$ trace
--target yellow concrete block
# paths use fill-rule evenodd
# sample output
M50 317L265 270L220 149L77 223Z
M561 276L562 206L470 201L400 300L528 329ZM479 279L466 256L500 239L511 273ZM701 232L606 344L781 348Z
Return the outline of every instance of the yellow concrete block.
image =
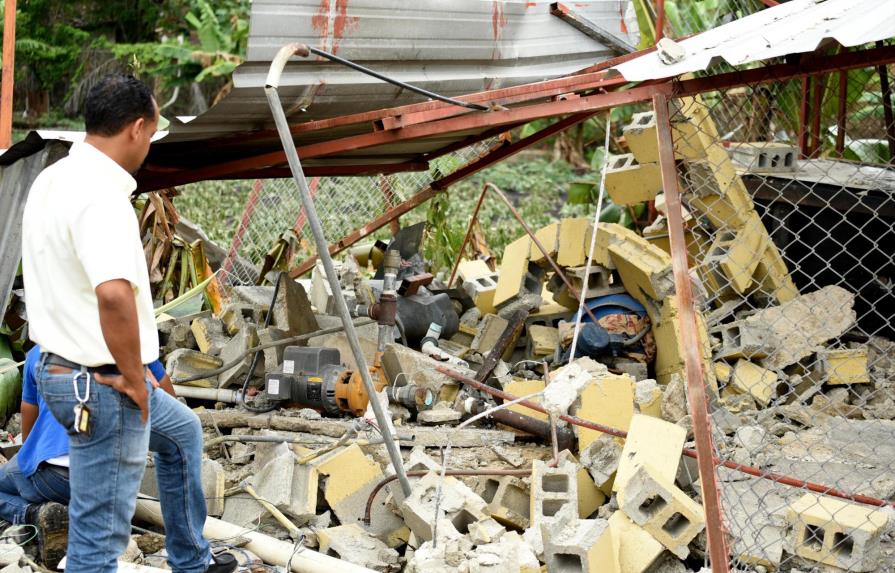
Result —
M591 234L591 221L586 218L570 218L561 220L558 251L556 262L560 267L579 266L585 264L590 244Z
M595 484L589 473L584 467L580 467L577 473L577 485L579 517L585 519L592 515L599 507L605 503L607 498L605 493ZM579 463L578 459L567 450L563 450L560 454L560 460L568 460L577 466Z
M477 259L477 260L463 260L458 267L458 275L463 282L474 279L492 274L492 272L485 262Z
M618 562L620 571L624 573L644 573L659 558L664 551L664 547L650 534L632 521L621 511L617 511L608 519L613 541L613 552Z
M474 337L478 332L478 327L469 324L459 323L459 331L466 334L470 335ZM488 312L483 314L489 314Z
M753 295L760 299L764 299L781 304L789 301L799 296L799 292L790 275L785 261L774 243L769 241L767 248L755 270L754 277L757 284Z
M818 356L823 373L827 376L826 383L831 385L862 384L870 382L868 370L868 357L866 348L858 348L856 349L826 349L818 353Z
M734 171L734 180L724 179L715 169L710 159L686 163L682 178L683 192L687 193L687 204L699 213L706 216L714 228L721 230L736 230L744 227L754 210L753 204Z
M628 481L640 465L649 464L656 475L667 480L675 480L683 446L686 439L686 430L679 426L647 415L634 415L631 421L612 491L617 492L626 485Z
M662 190L662 186L660 169L657 163L637 164L632 154L620 155L610 156L606 173L605 183L606 191L613 202L618 205L634 205L655 199L656 195Z
M716 377L720 381L725 383L725 384L729 382L731 377L732 371L732 367L728 363L724 362L715 362L713 365Z
M880 557L879 538L889 519L885 511L811 493L807 493L788 507L787 520L792 527L793 543L796 555L809 560L855 572L877 571Z
M538 325L531 325L528 329L529 342L532 355L538 357L549 356L553 356L559 343L559 336L557 328Z
M504 385L503 390L508 393L520 397L542 391L545 386L544 380L514 379ZM540 420L547 421L548 417L546 414L532 410L521 405L516 404L506 409ZM541 404L541 399L539 397L529 399L534 403Z
M740 294L746 293L753 284L753 275L761 259L759 253L763 253L766 249L770 238L757 213L753 213L748 219L744 227L735 232L719 232L709 252L709 257L717 257L719 266L735 291Z
M661 300L673 292L674 286L670 255L654 245L633 231L616 224L605 224L600 226L598 233L594 261L607 268L617 269L623 285L630 295L646 306L650 306L646 298Z
M501 262L500 273L496 290L494 296L493 305L499 306L516 296L522 287L528 267L528 259L530 251L530 239L527 235L509 244L505 249Z
M555 260L559 246L560 223L552 223L535 232L535 236L550 256ZM529 256L530 262L545 266L549 266L547 259L535 243L531 241L530 253Z
M352 444L334 455L323 458L320 463L316 464L317 472L329 478L326 483L324 495L330 507L334 507L372 482L381 480L384 476L380 467L376 462L366 456L357 444Z
M654 111L635 113L631 123L623 128L623 132L627 145L636 157L639 163L658 163L659 159L658 146L658 139ZM698 129L693 125L685 121L679 123L674 120L679 118L675 117L672 122L672 134L676 159L696 160L704 157L702 142L698 136Z
M643 463L622 487L618 495L619 507L633 522L642 527L671 552L681 559L686 558L689 554L688 544L701 532L705 525L705 516L701 506L675 485L674 478L668 479L660 474L648 463Z
M687 120L681 121L676 117L672 117L672 121L671 125L676 157L679 159L694 160L705 159L705 149L699 135L699 128Z
M634 378L627 374L621 375L607 374L588 383L580 393L577 407L573 406L572 413L577 417L621 430L627 431L634 413ZM602 432L584 428L576 428L578 439L579 452L583 451L594 441L599 438Z
M665 299L659 313L650 313L657 346L657 354L655 364L656 378L660 385L665 385L670 381L672 375L678 374L682 379L686 379L683 356L683 350L678 311L678 302L676 296L671 296ZM704 375L708 388L717 394L718 390L717 382L711 362L711 349L709 345L709 338L705 320L701 313L697 309L697 334L700 341Z
M775 373L745 359L739 359L735 365L731 375L731 382L734 388L743 393L751 395L761 406L767 406L776 392L778 377Z
M639 402L640 412L642 414L660 418L662 417L661 409L662 401L662 390L658 387L652 389L652 394L647 400Z

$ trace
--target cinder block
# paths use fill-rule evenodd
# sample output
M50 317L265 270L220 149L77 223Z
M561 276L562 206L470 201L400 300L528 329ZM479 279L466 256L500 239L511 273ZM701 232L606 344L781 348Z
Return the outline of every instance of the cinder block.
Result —
M324 482L323 489L324 499L341 523L358 523L364 516L367 499L375 486L385 477L379 464L363 453L358 445L352 444L321 457L310 464L319 476L318 482ZM373 509L371 524L368 530L381 539L386 539L389 534L405 525L386 505L376 504Z
M494 306L499 307L518 295L522 289L527 275L530 250L531 239L526 235L509 244L505 249L502 257L498 282L494 297Z
M792 300L799 296L799 292L792 279L785 261L774 243L769 241L767 248L755 270L755 279L757 286L751 295L761 304L783 304Z
M558 328L537 325L533 325L528 328L528 341L529 355L535 357L553 356L559 344Z
M578 482L577 473L578 467L570 462L562 462L555 468L549 466L547 462L534 459L532 469L530 507L530 529L534 534L533 546L537 553L541 553L543 549L544 537L548 537L558 524L564 525L577 519L579 515L577 486Z
M664 547L653 536L630 520L623 511L616 511L608 520L613 542L613 552L619 564L619 571L625 573L645 573L664 552Z
M260 308L250 304L234 303L229 303L222 308L220 316L225 332L231 336L236 334L242 328L245 323L250 322L260 324L262 320L262 312Z
M272 372L276 370L283 361L283 354L285 345L278 345L263 350L264 362L264 368L266 372ZM289 337L288 332L276 327L269 327L257 331L258 339L260 344L267 344L276 341L282 340ZM303 346L308 342L297 342L296 345Z
M611 270L595 264L590 267L590 272L586 274L587 266L571 267L566 270L567 277L574 287L580 293L587 299L626 292L620 281L615 281Z
M555 260L559 247L559 238L561 223L552 223L535 232L535 236L550 256ZM529 262L543 266L549 267L549 262L537 245L532 241L530 247Z
M613 546L612 532L607 521L603 519L587 520L579 519L570 523L545 540L544 556L547 566L547 570L553 573L620 573L618 558Z
M559 246L557 256L557 264L562 267L573 267L585 264L589 249L592 230L590 220L586 218L568 218L560 221L560 229Z
M461 281L465 281L492 274L492 271L484 261L476 259L476 260L463 260L458 267L458 275Z
M718 233L703 263L705 265L717 264L733 291L741 295L751 290L754 272L761 260L760 254L764 252L770 239L764 226L756 213L752 213L747 219L744 226L736 231L723 231Z
M761 406L767 406L775 394L778 380L777 374L745 359L739 359L736 364L731 375L731 384L740 392L751 395Z
M752 201L732 167L730 173L723 173L708 159L683 164L685 168L682 173L682 182L687 194L687 204L708 219L714 228L720 230L734 230L742 228L754 212L754 206ZM722 151L725 157L727 152Z
M509 321L502 318L494 314L489 314L484 316L478 327L478 330L470 346L471 350L487 355L497 343L500 337L509 325ZM510 344L507 348L513 348L515 344Z
M653 326L653 333L656 341L657 351L655 363L656 379L660 385L667 385L675 375L685 379L682 339L678 314L678 300L676 295L666 298L663 302L659 313L653 311L650 316ZM708 387L717 395L718 389L711 362L712 357L709 336L703 315L697 309L696 313L697 323L697 334L700 342L704 376Z
M186 378L219 368L224 364L220 358L207 355L197 351L188 349L177 349L167 355L165 364L166 370L173 379ZM216 386L216 380L212 378L206 378L187 383L185 385L208 387Z
M659 163L657 130L654 111L633 114L631 123L623 128L623 133L627 144L639 163ZM676 159L695 160L706 157L701 140L698 136L699 128L688 121L679 114L673 116L671 125Z
M801 558L850 571L861 572L878 571L880 559L880 537L889 519L884 511L811 493L807 493L789 506L786 518L792 529L791 550Z
M621 490L618 496L620 507L633 522L642 527L671 552L683 560L689 555L689 544L705 526L705 519L702 507L674 485L674 477L667 479L657 474L647 463L638 467Z
M472 298L473 302L483 315L495 312L494 299L499 278L498 273L490 273L473 278L465 279L462 285L463 290Z
M214 317L203 317L193 320L190 327L200 351L211 356L218 356L228 341L228 337L224 335L222 322L218 319Z
M585 466L568 450L564 450L559 454L559 459L561 463L568 461L577 467L578 516L584 520L594 514L600 506L606 502L606 495L597 485L589 474Z
M638 414L632 417L612 491L617 492L621 490L640 465L649 464L656 475L672 482L677 472L682 450L686 437L686 430L680 426L653 417Z
M674 293L674 281L672 272L670 255L634 232L621 226L613 224L601 225L597 241L599 251L605 246L610 263L603 265L616 269L626 290L643 305L650 306L650 300L660 301Z
M591 421L618 429L627 431L634 415L634 379L627 375L616 375L607 373L589 382L580 392L577 405L573 405L572 410L573 415ZM590 429L575 427L578 437L579 451L583 451L603 433Z
M605 493L611 493L613 481L616 474L621 457L623 447L618 438L608 434L601 434L597 439L592 441L587 448L581 451L581 457L582 465L586 468L597 487Z
M257 345L258 341L257 331L255 325L246 325L225 345L220 354L222 364L227 364L243 356L239 364L220 374L218 378L218 387L226 388L237 384L241 385L251 366L253 355L244 355L247 350ZM264 363L259 361L252 376L264 376Z
M834 385L857 384L865 384L870 382L868 370L868 356L866 347L852 349L823 349L817 353L817 364L819 373L827 384Z
M796 160L799 152L795 146L774 142L744 142L733 144L729 149L732 160L741 165L746 171L759 173L778 172L790 172L796 170Z
M719 361L714 363L713 362L713 366L717 380L726 384L729 382L732 374L732 367L728 363Z
M648 201L654 200L658 192L662 191L661 173L658 163L635 163L633 154L626 154L622 155L611 155L608 160L608 165L605 178L605 190L616 205L634 205Z
M770 337L770 331L761 324L753 324L742 321L735 321L721 325L711 332L721 338L721 347L713 357L718 360L727 360L739 358L764 358L774 351L773 343Z
M487 506L483 499L477 495L466 485L452 477L446 477L443 483L440 509L461 535L468 534L473 523L489 518ZM441 478L437 472L430 472L415 483L411 495L402 502L400 508L406 524L418 539L428 541L432 539L435 516L436 495Z
M480 488L476 491L488 505L487 510L494 519L508 527L523 530L529 527L530 519L530 488L519 478L512 476L495 477L486 477L480 483Z
M662 392L655 380L649 379L638 380L635 384L635 400L641 414L653 416L661 419Z

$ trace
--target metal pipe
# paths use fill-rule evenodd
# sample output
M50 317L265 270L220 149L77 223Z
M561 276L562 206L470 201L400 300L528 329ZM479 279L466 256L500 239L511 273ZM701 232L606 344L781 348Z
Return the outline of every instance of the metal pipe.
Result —
M895 502L891 502L865 495L845 492L832 487L781 474L770 472L754 467L722 459L712 455L711 459L715 464L763 479L789 486L806 489L814 492L868 505L883 507L891 506L895 508ZM436 371L475 389L501 399L509 401L519 400L517 396L508 393L488 386L445 367L436 367ZM569 415L560 415L559 418L576 426L597 431L621 438L627 438L626 431ZM526 400L515 402L537 412L547 413L543 407L536 403ZM686 456L698 460L697 450L686 448L681 453Z
M801 97L799 113L799 154L801 159L806 159L809 155L809 138L808 123L810 111L810 106L809 102L811 79L810 75L802 78L801 87Z
M895 160L895 114L893 114L892 89L889 80L887 67L884 63L883 65L878 66L878 71L883 99L883 106L885 127L891 159ZM885 47L883 41L877 41L875 45L879 48Z
M813 84L812 103L811 144L810 157L818 157L822 146L821 137L821 123L823 112L823 98L825 90L827 75L815 77Z
M341 319L349 345L355 358L356 365L370 399L371 405L393 466L402 489L405 495L410 495L411 489L405 471L399 447L392 432L391 420L386 410L380 402L343 294L321 223L307 185L277 90L280 76L285 63L292 54L307 55L309 47L298 44L290 44L281 48L271 65L265 88L265 93L291 170L317 247L318 255L323 264L333 295L337 312Z
M687 394L693 421L693 427L698 455L697 462L706 520L707 544L713 573L727 573L729 569L729 557L721 512L720 493L716 482L717 478L714 462L714 448L705 390L705 374L702 367L701 343L699 339L691 285L688 270L688 253L682 217L682 208L667 99L661 94L653 97L653 104L657 128L660 170L666 198L669 237L674 278L678 302L681 336L688 390Z
M495 411L489 416L496 422L507 426L547 440L552 438L555 443L554 447L555 453L558 457L558 451L571 448L575 441L574 433L568 425L560 430L555 425L521 413L506 409ZM464 410L470 414L477 415L489 409L489 405L485 401L472 398L464 402Z
M457 256L451 272L447 287L452 288L459 266L464 254L465 249L473 234L475 225L478 219L478 215L481 208L488 189L486 184L482 189L473 212L464 238L459 248Z
M265 508L287 531L290 538L294 540L300 539L301 533L298 527L290 520L277 508L267 500L258 495L253 486L244 481L241 485L243 490Z
M478 470L448 470L443 473L447 476L512 476L525 477L531 475L531 469L521 469L517 470L505 469L480 469ZM385 478L377 484L371 491L366 504L363 522L369 526L371 521L372 506L376 496L384 487L396 479L398 477L393 475ZM410 477L421 477L433 470L415 470L406 473Z
M13 91L14 83L15 33L16 23L16 0L5 0L4 9L4 28L2 54L2 80L0 80L0 149L7 149L11 146L12 140Z
M209 388L176 384L174 386L177 397L211 400L219 402L234 403L240 403L242 396L242 390L236 390L217 388Z
M655 36L655 42L658 43L664 36L665 10L665 0L656 0L657 10Z
M845 139L846 131L846 120L848 89L848 71L840 71L839 76L837 118L837 125L835 149L837 155L841 158L844 156Z

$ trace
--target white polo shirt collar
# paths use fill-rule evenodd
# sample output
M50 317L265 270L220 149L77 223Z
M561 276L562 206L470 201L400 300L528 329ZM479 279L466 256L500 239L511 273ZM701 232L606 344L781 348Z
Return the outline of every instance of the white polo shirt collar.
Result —
M128 196L134 192L137 187L137 183L133 176L107 155L86 141L84 142L75 142L70 149L69 155L74 156L81 160L85 160L94 163L103 177L111 179L114 188L119 189Z

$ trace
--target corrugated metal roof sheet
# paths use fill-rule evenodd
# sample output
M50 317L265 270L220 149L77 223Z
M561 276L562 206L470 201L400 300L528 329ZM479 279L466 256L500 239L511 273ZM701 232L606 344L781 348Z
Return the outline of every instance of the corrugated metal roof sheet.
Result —
M825 42L833 40L848 48L895 37L895 0L792 0L678 42L686 52L685 59L670 65L662 62L656 51L613 67L628 81L639 81L668 78L690 72L705 70L714 63L722 61L735 66L790 54L812 52Z
M569 74L615 55L612 50L550 13L550 0L414 0L253 0L247 60L233 74L234 90L212 109L187 123L174 119L164 145L273 126L263 88L273 54L286 43L299 42L330 51L392 77L450 97L529 83ZM291 122L298 123L422 101L422 97L331 62L321 60L296 58L285 67L279 90ZM622 32L623 16L629 0L589 0L573 4L576 11L598 25L604 31L632 44L632 39Z

